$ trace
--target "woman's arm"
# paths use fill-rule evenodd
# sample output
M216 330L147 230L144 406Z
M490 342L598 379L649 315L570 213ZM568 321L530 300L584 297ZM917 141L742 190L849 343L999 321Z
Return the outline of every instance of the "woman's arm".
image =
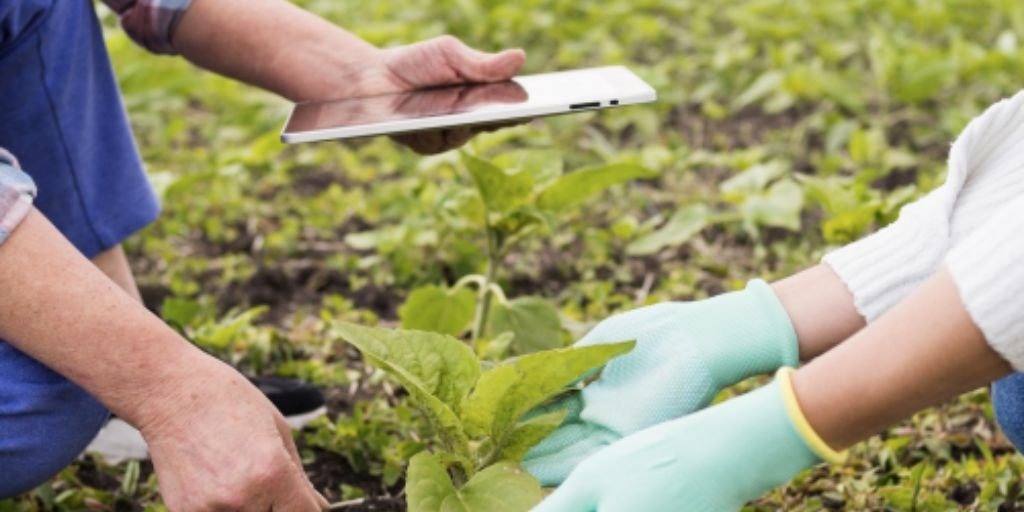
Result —
M756 390L695 413L638 432L609 445L583 461L534 512L585 512L595 510L642 510L654 512L681 510L734 510L821 461L840 462L845 457L835 450L867 437L922 408L989 382L1009 372L1011 367L989 346L965 309L949 272L942 271L890 312L848 340L791 375L792 369L781 369L775 381Z
M989 346L967 312L950 273L944 269L929 280L902 303L847 341L793 373L793 386L801 407L814 430L833 448L840 449L851 445L922 409L989 383L1011 372L1011 366Z
M865 326L865 321L854 306L854 299L848 288L828 265L820 264L773 283L772 288L789 317L798 340L800 360L809 361L845 340Z

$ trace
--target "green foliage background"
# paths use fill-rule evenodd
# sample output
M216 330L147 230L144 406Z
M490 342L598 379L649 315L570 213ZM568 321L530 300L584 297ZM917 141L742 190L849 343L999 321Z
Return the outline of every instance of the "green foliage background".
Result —
M523 47L528 51L527 73L619 62L628 65L660 90L657 105L547 119L476 139L469 150L491 158L526 147L568 168L632 162L657 171L657 177L619 186L582 206L556 230L535 238L504 259L506 292L546 296L558 306L570 339L612 312L658 300L700 298L736 288L752 277L776 278L815 263L829 247L851 241L894 219L901 205L941 183L947 149L960 129L988 105L1020 89L1024 72L1024 4L1016 0L635 0L410 1L305 0L301 4L379 45L396 45L450 33L479 48ZM380 373L363 367L351 349L339 349L326 333L332 319L396 325L398 307L413 288L447 282L483 269L482 234L453 206L473 188L455 153L422 159L384 139L284 147L276 139L289 105L280 99L202 72L177 59L151 57L130 44L108 12L109 45L144 159L165 206L161 220L127 243L148 304L207 349L254 372L302 376L327 386L336 416L302 435L311 475L332 499L388 495L399 489L402 465L428 442L401 396ZM923 413L854 449L850 465L813 470L750 506L755 510L1024 510L1020 477L1024 462L996 430L986 392L980 391ZM146 465L105 466L89 457L22 500L0 501L0 510L160 509Z

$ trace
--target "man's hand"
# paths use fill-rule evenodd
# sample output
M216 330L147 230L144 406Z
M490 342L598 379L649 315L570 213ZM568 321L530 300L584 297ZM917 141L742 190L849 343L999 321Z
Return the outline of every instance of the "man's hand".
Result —
M515 49L493 54L481 52L471 48L452 36L443 36L431 40L407 46L384 50L383 75L379 79L382 93L392 87L391 92L406 91L439 86L467 83L498 82L510 79L520 70L525 60L525 52ZM431 131L397 136L395 140L422 154L440 153L461 146L479 132L493 130L493 127L463 127Z
M425 42L381 51L378 68L369 68L358 82L354 89L346 93L350 97L366 96L367 110L373 111L372 103L376 100L385 101L380 95L410 92L387 102L388 108L412 115L456 112L477 105L491 103L514 103L526 101L529 95L518 83L508 81L522 66L525 56L521 50L508 50L495 54L483 53L470 48L454 37L443 36ZM462 146L476 134L509 126L509 122L493 125L460 127L398 135L393 139L421 154L439 153ZM437 87L466 84L466 88ZM474 87L467 84L482 84L486 85Z
M518 49L505 50L499 53L484 53L469 47L453 36L443 36L415 44L383 50L383 69L392 89L390 93L443 85L453 85L465 83L482 83L508 80L520 70L525 60L525 53Z
M181 54L197 65L274 92L294 101L326 100L402 92L435 86L508 80L519 71L525 60L524 51L516 49L490 54L471 49L453 36L444 36L411 45L381 50L346 31L284 0L194 0L175 31L172 43ZM399 141L422 153L436 153L459 146L478 130L456 129L403 137Z
M121 418L140 429L149 444L164 499L173 512L221 510L314 512L326 506L302 472L290 432L270 402L236 371L206 355L187 342L125 292L71 246L42 214L33 208L0 249L0 336L18 349L79 384Z
M304 473L290 430L279 413L265 397L235 370L205 355L197 354L182 367L184 376L180 382L165 382L167 394L153 398L147 408L152 412L139 426L148 444L165 502L173 512L220 510L295 512L311 512L327 509L327 501L315 491Z

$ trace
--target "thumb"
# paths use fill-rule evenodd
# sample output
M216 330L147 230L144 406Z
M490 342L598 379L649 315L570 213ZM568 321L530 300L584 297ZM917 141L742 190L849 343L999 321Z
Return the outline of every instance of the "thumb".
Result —
M528 452L521 463L522 467L537 479L543 486L557 485L564 481L577 466L590 456L611 444L620 438L617 434L602 427L584 422L578 422L562 426Z
M525 52L520 49L510 49L497 53L485 53L469 47L456 38L452 37L447 37L437 40L449 66L459 75L472 82L491 82L509 80L521 69L525 61Z

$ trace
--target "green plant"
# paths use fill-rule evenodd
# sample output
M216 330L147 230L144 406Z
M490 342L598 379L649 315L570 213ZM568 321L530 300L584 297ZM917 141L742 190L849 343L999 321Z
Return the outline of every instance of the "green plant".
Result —
M469 347L451 336L423 331L372 328L339 321L333 328L337 336L357 347L370 362L389 373L401 383L435 432L436 444L433 451L422 452L411 459L406 482L409 509L413 512L458 511L527 510L541 499L542 493L537 481L516 466L528 450L559 426L566 416L564 410L530 416L529 412L554 396L564 392L577 379L611 359L632 349L634 342L550 350L526 355L484 369L481 362Z
M514 355L563 346L558 310L544 298L529 296L508 299L498 280L503 261L529 235L541 229L555 230L558 220L574 207L611 186L639 178L652 178L655 173L641 166L632 164L614 164L583 169L566 174L561 156L557 151L527 149L510 152L489 161L463 152L460 162L475 184L477 195L463 195L454 200L452 207L463 219L483 232L485 240L485 269L483 273L463 276L451 289L431 285L413 290L399 312L402 327L458 335L469 329L471 344L511 332L508 348ZM466 289L471 285L477 289L476 297ZM492 347L479 352L501 353Z

